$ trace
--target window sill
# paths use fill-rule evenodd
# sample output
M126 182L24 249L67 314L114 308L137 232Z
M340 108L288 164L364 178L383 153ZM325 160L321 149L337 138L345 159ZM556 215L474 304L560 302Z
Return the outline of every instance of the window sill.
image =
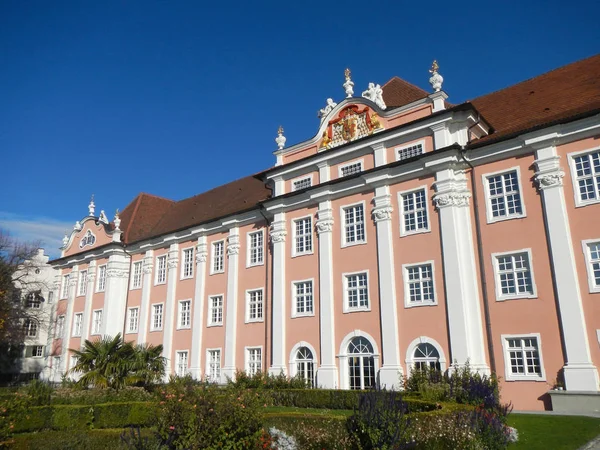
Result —
M134 331L126 331L125 334L136 334L139 332L136 330Z
M538 298L537 294L532 294L528 295L524 295L505 297L497 297L496 300L498 302L508 301L515 300L521 300L536 299Z
M430 233L432 229L428 228L426 229L421 229L409 231L401 231L400 233L400 237L408 237L410 236L423 234Z
M246 268L258 267L259 266L264 266L264 261L259 263L248 264L247 263Z
M487 224L492 224L498 222L502 222L515 219L523 219L527 217L526 214L521 214L519 215L515 215L496 217L488 217L487 220Z
M191 325L187 326L178 326L177 325L176 330L189 330L191 329Z
M312 312L310 313L297 313L292 315L291 317L292 319L299 318L310 317L314 317L316 313Z
M361 241L346 243L342 244L341 248L345 248L352 247L360 245L366 245L367 243L366 239L365 241Z
M191 276L181 277L180 276L180 281L192 279L194 278L192 274Z
M432 302L428 302L422 301L424 302L419 302L405 303L405 308L412 308L421 307L436 306L438 305L437 301Z
M131 291L136 290L141 290L142 288L142 286L138 286L140 287L131 287L130 289Z
M350 308L344 309L343 313L346 314L361 312L370 312L372 308L368 307L360 307L358 308Z
M246 319L245 322L246 324L255 323L263 323L264 321L264 319L262 318L258 319Z
M207 324L207 327L222 327L223 325L222 321L221 323L213 323Z
M295 253L292 254L292 258L300 257L302 256L313 255L314 253L314 251L312 250L310 251Z
M575 206L577 208L585 207L591 205L600 203L600 199L588 200L583 201L578 199L576 199Z
M224 274L226 272L223 270L219 271L217 271L211 272L209 274L209 276L220 274Z
M152 329L148 331L150 332L161 332L164 330L161 328L157 329Z
M546 378L544 377L522 376L515 376L510 378L506 377L504 381L510 382L521 381L542 382L546 382Z
M165 282L156 282L155 281L154 286L158 286L165 285L167 284L166 280Z

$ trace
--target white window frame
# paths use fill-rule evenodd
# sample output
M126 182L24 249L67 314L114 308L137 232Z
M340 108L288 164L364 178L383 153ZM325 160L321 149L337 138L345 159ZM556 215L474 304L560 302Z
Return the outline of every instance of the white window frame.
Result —
M486 204L486 216L488 224L504 221L506 220L519 219L527 217L526 210L521 172L520 166L515 166L493 172L482 174L482 181ZM518 186L522 213L520 214L508 214L504 216L496 217L493 216L489 187L489 178L510 173L511 172L516 172Z
M370 283L369 270L360 270L362 271L351 272L342 274L342 281L343 303L343 313L351 313L360 312L371 311L371 307L373 300L370 290ZM368 300L368 306L349 307L349 303L347 287L347 278L351 276L361 275L366 273L366 284Z
M259 372L263 372L263 367L264 355L263 346L246 346L245 349L245 373L251 376ZM250 371L250 351L253 350L257 350L259 349L260 351L260 364L259 371L252 373Z
M81 337L82 335L83 321L83 313L81 312L79 313L75 313L73 316L73 326L72 337ZM80 319L78 323L78 318Z
M185 350L176 350L175 353L175 362L174 369L176 376L180 377L184 377L189 371L190 353L188 349L183 349ZM180 357L182 354L186 355L185 360L186 364L182 374L181 372L180 374Z
M57 316L55 331L55 337L58 338L64 338L65 326L65 321L66 319L65 314L60 314L62 315Z
M344 248L358 245L362 245L367 244L367 211L365 202L364 200L355 203L344 205L340 207L340 217L342 226L341 229L341 247ZM353 208L357 206L362 206L363 212L363 218L364 240L351 242L346 242L346 229L345 210L349 208Z
M96 292L105 292L106 286L106 282L107 264L102 264L97 267L97 275Z
M292 237L293 237L291 245L292 245L291 253L292 257L304 256L305 255L314 254L314 231L313 214L303 216L292 219ZM296 222L307 220L310 220L310 226L311 246L310 250L299 252L297 250L296 242L298 237L296 227Z
M314 278L309 278L311 279L297 280L292 281L291 286L291 294L292 304L291 309L292 313L291 317L294 318L315 316L315 285ZM312 287L312 311L299 313L297 310L297 296L296 285L302 283L311 283Z
M429 189L427 185L422 185L411 189L398 192L397 196L399 208L400 232L401 237L431 232L431 217L429 209L430 198L429 195ZM404 214L405 216L404 207L404 195L413 194L423 190L425 191L425 212L427 219L427 227L425 228L414 230L406 230L405 227Z
M502 301L520 299L533 299L538 298L533 265L532 253L530 248L522 249L510 251L494 253L492 255L492 266L494 270L496 301ZM499 270L498 259L500 257L518 254L521 253L526 253L528 258L531 282L533 292L530 294L522 294L508 295L502 294Z
M414 369L415 360L414 359L414 354L419 344L429 344L433 346L438 351L440 368L441 372L445 372L446 368L447 368L446 363L447 363L444 350L442 346L435 339L425 336L420 336L412 341L407 348L406 357L405 361L407 370L407 376L409 376Z
M579 186L577 182L577 174L575 162L576 157L597 152L600 151L600 146L580 151L568 153L567 157L570 169L572 184L574 195L575 207L582 207L587 206L593 204L600 203L600 192L596 199L590 200L581 200L579 192ZM599 187L598 191L600 191Z
M168 271L167 264L167 254L163 254L156 257L155 262L155 268L156 266L154 285L160 285L167 284ZM164 280L160 281L160 275L162 272L164 269ZM164 261L164 267L161 271L160 265L160 261Z
M36 338L39 336L40 332L40 325L39 321L33 318L27 318L23 324L23 327L25 331L25 338ZM35 331L35 333L31 334L30 330L32 327ZM35 326L31 327L32 323Z
M340 345L338 354L339 358L340 378L340 389L350 389L350 377L348 365L348 358L355 354L349 353L348 348L351 341L356 337L362 337L368 340L373 349L373 353L371 355L374 361L374 371L376 379L379 372L381 355L376 340L369 333L359 330L354 330L347 334L342 340Z
M259 229L261 230L247 232L246 237L247 255L246 266L247 268L252 267L264 265L265 255L265 238L264 229ZM251 245L253 235L261 235L261 243L260 248L256 247L257 251L257 255L260 255L260 260L258 259L254 262L251 261L253 247Z
M302 176L291 180L291 191L294 192L304 189L306 189L313 186L313 178L312 174L308 175ZM304 188L296 189L295 187L295 183L304 181L306 180L310 180L310 186L308 186Z
M192 299L184 299L178 301L178 306L177 325L177 329L190 329L192 320ZM182 306L185 302L189 303L189 309L187 312L188 317L188 321L187 325L182 322Z
M407 149L421 145L421 151L420 155L424 154L426 151L425 140L423 139L421 140L415 142L409 143L408 143L398 147L395 147L394 150L395 161L400 161L400 152ZM408 159L410 158L406 158L404 159Z
M131 281L130 290L140 289L142 288L143 272L143 261L140 260L133 263L132 268L131 274L132 273ZM135 271L139 268L139 272Z
M139 329L140 312L140 308L138 307L130 307L132 308L128 308L127 317L127 323L126 334L137 333ZM132 311L134 311L134 310L137 312L135 324L136 324L135 329L132 329L131 326Z
M86 296L87 292L87 290L88 270L83 270L79 272L78 286L77 289L77 296Z
M298 366L297 353L300 348L305 347L312 353L312 360L302 360L306 362L312 361L313 367L313 382L311 387L315 387L317 384L317 379L318 357L316 351L312 345L305 341L301 341L294 345L290 353L289 360L289 372L292 377L296 377L298 374ZM306 378L304 378L307 382Z
M423 262L404 264L402 265L403 283L404 294L405 308L436 306L438 305L438 296L436 287L435 270L435 265L434 260L428 260ZM431 277L432 279L434 302L429 301L411 302L410 297L410 291L409 284L410 282L408 274L408 269L425 265L431 265Z
M92 321L91 325L92 332L89 334L94 335L101 335L102 325L103 319L104 321L103 313L103 309L94 309L92 313ZM96 329L96 316L98 312L102 315L100 315L100 320L99 329Z
M257 288L249 289L245 291L246 304L245 323L264 322L265 297L265 291L263 287ZM255 292L261 292L261 307L260 309L261 313L260 318L250 318L250 299L251 293Z
M207 314L207 327L223 326L224 318L224 312L225 298L224 294L215 294L213 295L209 295L207 305L208 309ZM212 300L217 297L221 297L221 322L212 322L212 313L213 311Z
M192 245L191 247L183 248L181 251L181 269L180 278L181 280L188 279L192 279L194 276L194 267L195 263L194 256L194 248ZM186 268L188 267L186 261L186 252L191 252L191 260L189 263L190 273L186 275Z
M150 332L158 331L162 331L164 326L164 312L165 314L164 306L164 302L160 302L158 303L154 303L149 306L151 306L150 323ZM163 306L162 307L161 312L161 323L160 327L155 327L154 324L154 307L159 305Z
M540 333L526 333L522 334L501 334L505 371L505 381L525 381L546 382L546 376L543 357L541 337ZM533 338L537 339L537 343L540 366L540 376L524 375L516 375L512 373L510 359L508 344L508 339L527 339L529 338Z
M67 299L68 297L68 287L71 274L66 274L62 276L62 281L60 293L61 293L60 299Z
M225 239L221 239L211 243L211 252L210 271L210 275L224 273L225 271ZM222 266L220 270L215 270L215 251L217 244L222 244L222 253L220 257L222 262L221 266Z
M356 175L360 173L364 172L364 158L360 158L362 159L357 159L338 166L338 178L343 178ZM347 175L343 175L343 169L344 169L357 164L360 164L360 172L353 174Z
M590 245L595 244L600 244L600 238L596 239L590 239L582 241L582 248L584 255L585 259L589 290L590 293L600 293L600 284L598 285L595 284L595 279L593 270L592 265L593 262L591 258Z
M33 345L32 348L33 346L31 357L38 358L40 358L44 356L44 346L42 345ZM41 355L34 354L37 353L35 350L40 349L41 347Z
M206 348L206 368L205 377L207 381L214 383L221 383L222 371L223 367L222 365L223 361L222 357L223 351L222 353L222 348ZM215 378L211 376L211 352L219 352L219 366L218 368L219 376Z

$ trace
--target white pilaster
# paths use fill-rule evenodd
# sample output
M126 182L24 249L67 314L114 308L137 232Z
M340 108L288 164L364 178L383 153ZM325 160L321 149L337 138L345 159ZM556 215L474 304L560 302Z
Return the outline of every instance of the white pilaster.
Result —
M330 179L330 169L328 161L325 161L318 163L317 166L319 170L319 183L323 183L329 181Z
M385 143L378 143L371 146L373 149L374 155L375 167L377 167L382 166L387 164L387 150L384 144Z
M69 369L69 343L72 331L72 327L74 312L74 301L76 293L78 270L78 266L73 266L70 275L68 285L69 285L67 299L67 310L65 320L64 332L62 340L61 357L61 371L64 375Z
M287 374L286 341L286 288L285 265L285 245L286 230L285 213L276 213L271 227L270 234L271 242L273 250L272 315L272 365L269 369L269 373L276 375L282 373Z
M557 300L560 313L559 317L564 341L566 363L564 367L564 377L567 390L578 391L599 391L598 372L592 361L575 259L562 179L565 175L560 166L560 159L554 146L536 150L536 163L537 170L535 178L542 197L545 221L556 289Z
M486 360L477 273L469 204L471 194L468 190L464 171L448 168L438 171L436 175L434 203L439 213L446 292L446 298L451 351L451 359L455 365L462 366L468 361L472 368L482 373L489 374L490 370Z
M143 275L143 279L140 310L139 314L138 331L138 336L137 340L138 344L146 343L148 324L149 326L150 294L152 287L153 255L153 250L147 250L143 259L143 265L142 269Z
M320 328L321 364L317 371L317 385L320 387L333 389L338 387L338 371L336 363L333 283L333 241L332 232L334 223L332 206L330 201L320 202L317 214L316 229L318 234L319 246L319 275L320 311Z
M113 337L118 333L123 334L123 330L125 319L126 305L128 286L130 259L125 253L120 254L114 254L109 257L106 274L106 285L101 330L101 334Z
M393 209L391 205L391 197L388 186L376 187L374 200L373 218L376 224L377 236L378 273L379 281L381 327L382 331L382 346L383 364L379 373L379 385L388 389L399 389L402 372L400 359L397 306L396 298L395 271L393 245L393 234L391 218Z
M198 240L196 251L196 280L194 296L193 316L192 323L192 337L191 352L190 371L193 378L198 379L202 379L202 343L204 324L204 303L206 272L206 264L208 253L206 236L200 236Z
M163 326L163 355L166 359L165 377L167 381L173 368L172 356L173 344L173 331L175 323L176 307L176 290L178 279L178 274L177 270L179 258L179 244L175 243L170 245L167 260L167 295L165 307L165 312Z
M88 339L90 335L90 328L92 305L92 300L95 286L96 266L97 265L96 261L91 261L88 267L86 292L85 301L83 320L82 325L82 341Z
M227 250L228 264L227 283L225 329L226 333L225 342L223 376L222 381L225 382L228 378L235 379L236 365L237 308L238 296L238 282L239 262L240 240L238 226L231 229L227 240Z
M430 126L430 128L433 132L434 144L435 149L443 148L451 145L451 137L450 132L446 123L441 123Z

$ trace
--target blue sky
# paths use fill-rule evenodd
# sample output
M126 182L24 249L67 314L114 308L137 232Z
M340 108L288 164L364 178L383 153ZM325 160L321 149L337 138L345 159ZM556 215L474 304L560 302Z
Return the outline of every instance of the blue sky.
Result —
M104 209L111 219L116 208L123 208L141 191L178 200L274 165L276 127L283 124L289 145L313 136L318 126L317 110L325 105L325 98L343 99L343 69L351 67L357 94L371 82L383 84L395 74L429 91L427 72L433 59L438 59L450 102L459 103L599 52L600 36L597 24L600 8L599 2L495 2L487 5L461 2L242 2L154 1L54 1L0 1L0 152L2 156L0 203L0 226L23 239L41 238L53 256L65 230L86 214L90 195L95 194L97 209Z

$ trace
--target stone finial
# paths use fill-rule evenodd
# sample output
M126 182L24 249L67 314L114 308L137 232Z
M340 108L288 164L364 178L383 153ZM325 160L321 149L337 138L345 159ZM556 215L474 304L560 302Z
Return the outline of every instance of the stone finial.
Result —
M115 226L115 230L116 230L120 231L120 227L121 221L119 214L119 209L117 209L115 213L114 222Z
M104 210L101 210L99 217L99 221L105 224L108 224L109 222Z
M82 226L80 222L78 221L77 220L73 228L76 231L80 231L82 228Z
M352 97L354 93L353 89L354 83L351 79L351 72L349 68L346 68L344 73L345 75L345 81L343 85L347 98L351 98Z
M275 139L276 144L277 143L279 150L283 149L285 145L287 138L283 135L284 131L283 127L280 125L277 131L278 135Z
M90 202L88 206L89 214L89 216L94 216L95 212L94 194L92 194Z
M438 73L439 67L437 60L434 60L432 64L431 68L429 71L432 75L429 80L429 82L433 88L435 92L439 92L441 90L443 81L444 81L443 77Z
M326 101L326 105L324 108L320 109L318 113L318 116L323 122L324 118L338 105L330 98L329 97Z
M62 240L63 248L66 248L67 244L68 246L69 239L68 235L68 231L66 231L64 236Z
M380 85L373 83L368 83L368 89L363 92L362 95L363 98L366 98L374 102L377 106L383 110L386 110L386 105L383 99L383 91Z

